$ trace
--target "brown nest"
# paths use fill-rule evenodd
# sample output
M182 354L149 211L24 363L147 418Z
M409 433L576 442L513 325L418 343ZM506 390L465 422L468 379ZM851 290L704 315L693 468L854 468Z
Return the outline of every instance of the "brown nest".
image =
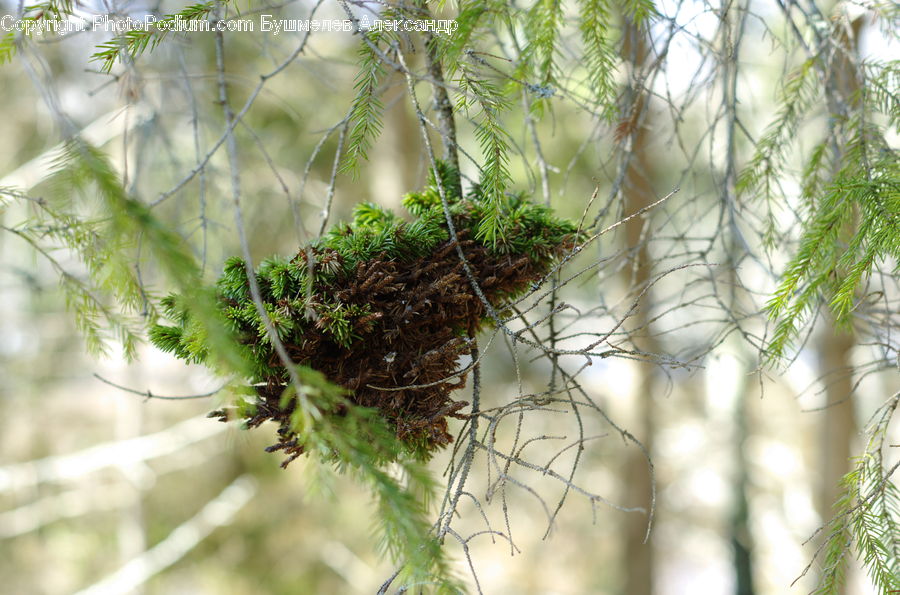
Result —
M345 306L359 305L370 313L352 320L355 339L348 349L323 330L328 322L324 317L309 325L300 340L285 341L285 347L293 361L322 372L329 380L347 389L350 404L376 409L410 451L424 457L454 440L448 429L447 417L465 418L458 412L469 403L451 399L451 392L464 386L468 372L459 370L459 357L471 354L471 340L488 317L484 302L475 294L453 241L443 241L430 255L406 262L377 258L359 263L353 272L339 275L331 287L331 298ZM519 293L546 273L550 261L535 262L526 256L496 254L467 237L468 230L461 230L458 237L465 258L487 301L493 305ZM287 384L281 379L272 379L266 384L257 386L258 399L245 424L251 428L270 420L279 424L279 441L266 450L287 453L283 467L304 452L304 445L298 441L291 419L297 399L283 403L282 394ZM306 266L306 251L301 251L291 262L297 266ZM316 254L316 260L341 258L335 253ZM329 414L342 415L346 407L340 407ZM226 411L217 411L215 415L227 420ZM560 252L572 246L559 246ZM270 366L280 365L274 358Z

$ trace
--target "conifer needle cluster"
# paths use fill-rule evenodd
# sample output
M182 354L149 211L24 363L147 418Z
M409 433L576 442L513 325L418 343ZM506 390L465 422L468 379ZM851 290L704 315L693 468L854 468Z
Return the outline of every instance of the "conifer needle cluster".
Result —
M304 247L290 260L275 258L264 260L255 272L266 314L293 363L317 371L344 390L344 400L318 403L324 416L346 416L349 407L360 406L375 412L399 440L405 454L421 460L452 441L446 418L457 414L467 403L452 400L449 393L463 386L467 375L459 370L458 358L471 353L471 339L489 320L487 304L497 308L528 290L546 274L555 260L574 247L579 235L574 224L555 217L548 208L527 202L521 195L508 196L502 205L503 232L489 241L477 233L489 208L478 185L463 196L457 172L441 164L440 170L457 239L452 239L438 187L433 175L424 191L407 195L402 203L414 218L408 221L370 202L357 205L352 222L338 225L309 247ZM277 354L252 296L243 260L231 257L215 287L217 306L247 358L256 395L253 406L237 408L249 428L270 420L279 423L279 441L268 450L287 453L286 464L304 452L307 447L291 419L298 402L288 387L291 377ZM171 294L162 303L174 326L155 325L150 331L153 344L191 362L210 363L202 328L194 322L180 296ZM484 301L473 288L472 279L478 282Z

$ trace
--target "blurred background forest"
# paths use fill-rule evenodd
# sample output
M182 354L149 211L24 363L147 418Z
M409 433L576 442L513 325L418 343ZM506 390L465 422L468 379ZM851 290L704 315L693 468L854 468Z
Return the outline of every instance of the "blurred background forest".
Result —
M466 3L431 6L442 19L481 9L490 15L464 34L455 69L444 63L447 90L456 102L462 75L494 82L509 105L455 110L459 162L466 181L480 179L486 113L508 134L503 151L510 186L598 235L529 301L535 341L573 354L535 350L496 330L483 332L480 398L492 446L477 453L446 549L455 572L473 593L805 593L815 589L831 562L819 554L844 476L865 451L891 472L900 432L891 417L899 392L897 249L875 256L840 325L823 293L798 307L797 333L784 339L765 310L817 216L803 194L826 195L827 179L810 189L810 154L841 162L843 126L855 118L853 95L873 78L886 87L870 122L884 133L878 159L897 163L897 6L890 3L668 0L656 3ZM378 15L388 3L290 1L209 4L204 16L255 21L254 32L174 33L109 65L92 58L113 35L102 30L43 36L5 33L0 71L0 189L0 431L0 591L11 593L374 593L396 567L378 552L372 499L357 483L303 457L281 471L279 456L265 453L275 429L242 430L204 417L231 397L224 380L139 341L131 358L121 348L122 337L143 333L142 307L123 313L99 271L68 241L64 222L46 211L103 218L95 197L72 198L52 173L60 166L60 142L75 133L108 155L127 192L186 241L207 283L242 249L233 196L236 171L244 235L255 263L276 253L290 258L326 224L348 219L361 200L402 212L401 198L425 185L431 163L409 89L416 90L437 153L448 143L432 101L434 79L421 33L398 36L376 85L381 129L353 175L340 164L357 147L352 109L366 67L359 33L259 31L260 17L325 20ZM149 303L174 289L171 277L136 236L109 241L137 274ZM116 1L63 4L75 16L173 14L185 3ZM869 566L852 561L843 593L876 593ZM886 534L883 573L897 570L900 534ZM440 484L459 452L451 446L428 466ZM552 401L576 383L586 407ZM896 164L886 217L898 227ZM223 80L237 123L229 136L221 96ZM589 52L592 27L606 37L597 52ZM546 41L528 22L558 26ZM23 7L4 1L3 14L20 15ZM805 274L829 257L819 255L800 269ZM471 401L472 379L457 398Z

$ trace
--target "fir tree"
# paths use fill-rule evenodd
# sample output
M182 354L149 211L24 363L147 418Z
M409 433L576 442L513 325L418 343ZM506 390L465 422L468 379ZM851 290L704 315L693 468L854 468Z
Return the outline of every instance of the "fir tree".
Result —
M278 441L270 448L293 459L305 452L356 475L377 497L386 547L422 581L449 575L417 489L430 494L436 485L420 464L451 441L448 418L465 418L470 435L457 486L439 535L446 536L475 448L485 448L476 435L478 417L450 396L477 367L459 369L461 356L474 355L478 330L503 323L516 300L557 271L554 265L582 244L581 228L509 191L519 181L511 162L521 147L513 132L520 103L527 128L565 99L604 124L615 123L619 172L629 169L628 132L639 128L646 103L626 105L618 71L618 20L626 19L653 37L657 7L650 1L578 0L579 20L568 19L566 4L541 0L524 6L485 0L465 0L452 8L458 30L452 35L427 37L426 76L405 65L405 45L423 40L389 31L359 31L354 92L346 118L329 132L342 129L333 169L356 174L383 131L384 93L393 70L408 77L414 100L414 78L432 84L443 124L457 120L481 155L468 155L453 126L439 126L446 155L465 154L482 178L465 193L459 170L436 162L427 188L404 198L410 219L365 202L357 206L351 223L339 224L289 258L267 258L248 279L246 261L232 257L214 287L201 288L201 268L186 242L154 207L182 190L225 141L234 141L235 128L268 81L284 71L303 49L262 77L237 119L228 114L223 138L186 178L151 204L142 202L121 180L104 153L64 127L68 139L47 183L49 200L3 188L1 208L12 201L28 201L31 211L23 223L2 228L28 243L51 264L90 350L102 353L113 338L133 357L143 323L149 323L151 342L178 357L243 379L236 406L216 412L221 419L240 418L251 428L271 419L278 424ZM743 129L753 150L739 178L735 174L739 144L729 138L722 211L765 204L762 244L788 261L765 308L775 330L760 350L779 363L824 304L841 323L882 321L889 332L897 313L867 317L868 285L881 272L896 277L900 251L900 168L896 150L898 61L854 62L860 88L850 93L836 84L832 66L847 52L841 13L826 19L814 3L781 6L794 40L777 38L776 44L797 44L804 56L782 86L778 111L758 139L745 130L736 95L740 32L726 44L720 64L734 82L726 108L730 136ZM820 593L835 593L852 546L863 560L874 582L885 590L897 589L899 500L891 478L897 466L885 466L883 437L899 400L893 396L871 433L868 447L844 483L845 492L829 530ZM103 74L129 68L174 42L166 24L219 18L244 8L218 1L189 5L162 15L158 27L119 34L97 47L93 57ZM591 400L557 359L556 290L568 281L552 279L549 347L516 335L513 340L544 349L554 366L545 397L552 400L561 378L582 432L580 407ZM21 20L33 24L49 16L79 18L75 2L51 0L19 8ZM628 84L648 96L673 36L656 45L645 72L628 73ZM797 243L785 242L777 216L796 197L800 204ZM160 299L144 285L139 267L149 259L175 293ZM30 39L19 30L0 38L0 62L13 60ZM727 3L715 16L742 33L750 5ZM386 7L384 18L431 18L427 2ZM86 273L74 275L52 252L59 245L73 251ZM797 141L805 124L827 121L809 152ZM896 25L896 9L879 2L866 7L880 21ZM652 355L614 346L609 352L652 360ZM400 465L406 485L384 471L388 462ZM794 198L780 189L787 180L800 190ZM534 140L546 188L548 168ZM618 195L621 175L612 185L610 205ZM896 341L886 338L887 352L896 357ZM673 121L682 119L688 107L673 109ZM225 66L217 65L225 97ZM282 360L275 345L284 347L291 361ZM576 354L594 358L593 346ZM638 303L650 287L639 287ZM156 324L160 312L170 323Z

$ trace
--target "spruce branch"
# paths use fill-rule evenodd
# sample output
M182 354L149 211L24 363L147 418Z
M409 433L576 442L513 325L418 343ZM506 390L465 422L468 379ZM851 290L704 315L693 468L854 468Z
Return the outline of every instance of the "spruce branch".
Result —
M341 172L357 175L361 161L365 161L375 139L380 135L383 125L382 119L384 107L380 97L382 82L386 74L385 63L382 59L384 52L380 46L390 47L397 38L390 32L381 31L372 33L362 32L363 38L358 50L357 57L359 68L354 87L356 94L352 103L349 120L350 124L349 142L340 168Z
M145 52L155 50L166 37L172 28L181 21L198 21L206 19L216 10L218 5L223 0L218 0L190 5L176 13L167 14L144 29L131 29L107 42L102 43L97 46L97 51L91 56L91 60L99 62L101 71L109 74L117 61L125 57L133 61Z
M885 470L881 456L886 428L897 406L898 398L896 394L884 409L885 414L870 432L866 452L856 460L856 465L842 480L842 496L835 505L835 515L820 531L829 527L829 535L816 552L812 560L794 582L806 575L815 560L823 553L823 571L814 591L815 595L832 595L838 593L845 578L849 554L854 550L875 585L884 593L900 588L900 492L891 478L900 466L900 462Z

